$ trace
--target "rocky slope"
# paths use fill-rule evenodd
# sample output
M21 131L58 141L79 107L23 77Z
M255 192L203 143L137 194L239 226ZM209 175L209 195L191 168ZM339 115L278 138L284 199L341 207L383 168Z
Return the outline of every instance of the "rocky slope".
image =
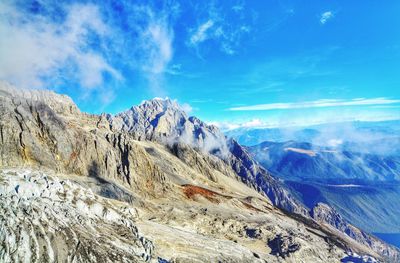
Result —
M152 258L153 244L139 233L134 221L137 214L135 210L125 204L102 198L96 195L92 191L75 184L70 181L49 176L40 172L34 172L27 170L6 170L0 172L0 262L7 262L139 262L148 261Z
M400 261L399 255L396 250L388 248L384 242L377 238L361 230L350 224L334 209L328 205L323 203L319 203L312 209L311 213L312 217L318 222L331 226L335 229L346 234L359 243L363 244L367 246L371 246L375 251L379 251L387 257L394 261Z
M138 106L134 106L130 109L115 116L107 115L113 131L126 131L133 135L138 140L151 140L172 145L176 142L184 143L208 153L212 153L226 159L229 153L228 147L224 135L214 126L206 124L195 117L188 117L185 111L184 112L176 102L169 99L156 99L145 101Z
M32 256L22 255L23 249L37 243L35 239L41 238L40 244L48 244L42 249L31 248L31 252L41 254L40 261L54 262L58 256L68 262L103 262L95 257L119 261L126 261L215 262L338 262L349 257L368 256L384 262L385 256L335 230L301 215L306 213L304 207L289 194L285 188L265 170L261 168L241 146L233 141L226 141L216 128L205 124L195 118L189 118L183 111L170 108L171 101L155 100L144 103L131 112L115 116L105 115L91 115L80 112L69 98L49 91L24 91L2 84L0 90L0 159L2 194L2 202L10 205L2 206L0 239L4 248L0 254L4 262L12 262L15 258L32 260ZM66 245L79 247L69 254L50 244L45 240L54 240L71 232L71 242ZM99 212L101 207L118 215L110 219ZM102 256L105 248L113 248L114 254ZM27 208L36 212L32 216L22 214ZM34 229L26 236L22 230L30 232L30 224L40 226ZM67 197L57 200L58 192L66 193ZM27 189L38 189L31 198L32 192L18 190ZM59 177L67 183L59 189ZM26 225L15 224L16 220L26 220ZM29 168L32 172L24 177L24 168ZM290 213L276 208L274 204L286 208ZM54 234L54 229L60 229L62 225L66 227ZM13 174L4 169L15 169ZM98 248L89 245L100 243ZM50 176L34 171L43 171ZM68 213L58 213L67 209ZM21 217L13 216L21 212ZM131 243L124 242L127 237Z

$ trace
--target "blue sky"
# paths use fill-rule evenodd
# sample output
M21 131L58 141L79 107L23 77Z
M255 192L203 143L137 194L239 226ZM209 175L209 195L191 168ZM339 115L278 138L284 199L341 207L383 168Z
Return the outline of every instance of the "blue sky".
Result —
M116 113L153 97L169 97L178 100L190 113L224 128L299 125L348 120L379 120L400 119L400 1L385 1L385 5L377 1L313 1L312 6L306 1L97 1L68 1L62 4L55 1L7 1L0 2L0 79L24 88L46 88L70 95L83 111L96 113L105 112Z

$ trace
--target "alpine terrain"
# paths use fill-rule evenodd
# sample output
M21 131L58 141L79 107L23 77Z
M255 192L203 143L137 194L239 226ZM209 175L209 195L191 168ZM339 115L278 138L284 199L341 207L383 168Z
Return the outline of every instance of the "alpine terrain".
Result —
M174 100L166 99L153 99L115 115L106 114L94 115L81 112L69 97L44 90L22 90L2 82L0 91L0 262L396 262L400 261L399 250L349 223L333 208L322 202L310 209L305 202L255 161L249 151L234 140L228 139L214 126L208 125L195 117L189 117Z

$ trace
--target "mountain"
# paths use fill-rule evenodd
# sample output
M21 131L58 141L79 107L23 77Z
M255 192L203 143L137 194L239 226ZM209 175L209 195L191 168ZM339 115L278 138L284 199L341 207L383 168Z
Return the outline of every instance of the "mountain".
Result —
M118 131L122 130L134 135L139 140L152 140L171 145L177 142L184 143L197 148L204 152L210 152L223 158L227 158L229 150L225 137L215 126L206 124L195 117L189 117L180 107L177 102L169 99L161 99L157 98L150 101L145 101L141 104L130 109L115 116L108 115L112 130Z
M283 143L288 141L303 142L310 143L314 145L327 146L349 151L363 153L371 153L385 155L400 155L400 120L395 120L391 121L387 121L365 122L359 121L336 123L330 123L315 125L304 127L263 128L242 128L226 131L225 134L229 137L233 138L243 145L250 146L257 145L266 141Z
M203 153L215 156L217 161L229 166L234 170L244 183L253 188L262 190L272 200L273 204L289 211L307 215L308 213L301 203L294 199L281 183L270 175L266 170L261 167L254 161L243 147L233 140L227 140L224 135L216 126L208 125L195 117L190 117L181 109L177 103L168 99L154 99L143 103L115 116L107 115L110 125L111 131L124 131L133 135L135 139L142 140L155 141L170 147L179 158L185 159L186 145Z
M157 99L145 102L117 115L92 115L81 112L70 98L45 90L20 90L6 84L0 84L0 169L0 262L28 261L33 262L271 262L344 262L355 259L360 260L399 261L399 250L367 234L358 240L327 223L312 219L307 209L289 190L285 185L257 163L246 149L235 141L226 139L218 129L186 114L174 101Z
M282 178L296 196L310 209L320 202L324 202L332 206L351 223L369 232L388 233L400 233L400 212L397 206L397 202L400 197L400 155L394 155L353 152L339 148L317 146L309 143L289 141L284 143L266 142L248 148L254 158L274 174Z
M332 147L323 147L304 142L287 141L283 143L265 142L249 148L252 153L263 166L285 178L292 178L326 181L347 181L384 181L388 182L393 181L400 181L400 155L383 155L368 153L355 152Z
M312 217L318 222L323 224L327 224L340 232L345 233L353 239L362 244L372 246L374 250L381 251L386 251L386 253L391 253L387 249L385 245L379 239L375 237L371 237L371 239L367 240L365 239L366 233L349 223L333 208L326 204L322 203L318 203L312 210L311 213Z

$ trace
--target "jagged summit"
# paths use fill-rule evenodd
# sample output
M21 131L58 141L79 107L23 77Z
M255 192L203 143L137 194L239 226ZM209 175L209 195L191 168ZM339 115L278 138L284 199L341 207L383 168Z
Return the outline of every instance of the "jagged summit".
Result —
M134 106L130 109L114 116L108 116L113 130L122 130L132 133L138 140L153 140L168 144L172 144L178 142L187 144L199 149L207 153L214 152L218 152L223 157L227 157L228 148L224 134L219 129L212 125L208 125L195 117L189 117L183 108L174 100L168 98L164 99L157 98L145 101L138 106Z
M156 105L162 105L166 108L167 107L173 107L178 109L181 108L181 107L177 101L178 100L174 100L168 97L163 98L157 97L152 98L154 99L143 100L139 105L135 105L130 108L138 107L142 107L140 106L147 107L153 107Z

